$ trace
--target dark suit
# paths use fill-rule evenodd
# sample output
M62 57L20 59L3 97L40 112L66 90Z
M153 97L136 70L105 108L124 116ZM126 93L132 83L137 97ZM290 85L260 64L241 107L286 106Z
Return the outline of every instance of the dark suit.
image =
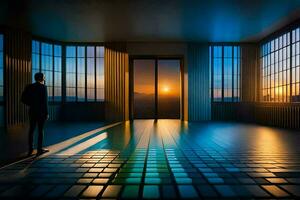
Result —
M47 87L43 84L36 82L36 83L28 85L25 89L22 96L22 100L25 104L29 106L29 118L30 122L29 135L29 149L32 150L33 148L33 136L36 125L38 126L38 145L37 147L38 151L42 150L42 146L44 133L44 125L48 115L48 102Z

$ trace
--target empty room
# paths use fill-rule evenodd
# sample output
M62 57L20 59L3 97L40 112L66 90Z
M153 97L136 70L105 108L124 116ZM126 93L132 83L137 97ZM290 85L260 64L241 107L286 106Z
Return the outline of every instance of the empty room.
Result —
M300 0L83 0L2 0L0 4L0 199L150 199L300 199Z

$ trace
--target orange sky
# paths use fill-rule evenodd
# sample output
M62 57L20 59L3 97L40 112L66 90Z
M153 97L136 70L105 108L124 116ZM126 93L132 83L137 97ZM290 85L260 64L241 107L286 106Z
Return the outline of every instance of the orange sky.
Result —
M179 60L158 60L158 85L159 95L165 95L176 96L180 95L180 64ZM154 94L155 80L155 60L134 60L134 92L149 94Z

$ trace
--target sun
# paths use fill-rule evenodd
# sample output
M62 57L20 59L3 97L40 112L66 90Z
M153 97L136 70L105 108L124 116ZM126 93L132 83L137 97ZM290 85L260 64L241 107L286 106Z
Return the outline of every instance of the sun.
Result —
M162 90L164 93L169 93L170 92L170 88L168 86L164 86Z

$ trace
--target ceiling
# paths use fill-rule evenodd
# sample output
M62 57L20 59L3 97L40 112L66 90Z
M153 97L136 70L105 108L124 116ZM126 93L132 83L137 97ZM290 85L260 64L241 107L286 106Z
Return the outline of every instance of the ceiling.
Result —
M33 33L35 35L57 40L66 41L102 42L103 41L175 41L180 42L184 41L207 42L250 42L259 40L278 29L300 17L300 0L30 0L26 1L18 0L8 0L0 2L0 24L5 25L22 28Z

